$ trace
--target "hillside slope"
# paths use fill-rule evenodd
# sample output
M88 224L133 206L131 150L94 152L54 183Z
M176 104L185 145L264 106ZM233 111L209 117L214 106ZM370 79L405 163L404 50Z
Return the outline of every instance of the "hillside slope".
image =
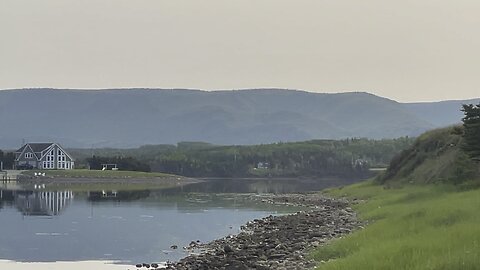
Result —
M17 148L24 138L27 141L57 141L68 147L134 147L147 144L172 144L181 141L202 141L217 144L254 144L284 141L300 141L312 139L336 139L350 137L389 138L404 136L415 136L426 130L436 127L438 123L449 124L453 120L447 119L434 123L420 116L433 114L426 112L419 113L423 107L429 112L428 104L418 104L411 108L407 105L366 93L324 94L290 90L272 89L262 89L235 91L168 90L152 89L97 90L93 91L81 90L33 89L29 90L0 90L0 148ZM451 109L459 111L454 105Z
M478 249L480 238L480 211L480 166L468 158L461 148L463 127L455 126L427 132L421 135L412 146L393 159L385 175L377 177L376 181L367 181L344 187L328 190L330 196L347 197L358 202L352 206L367 226L345 237L315 249L310 256L318 261L319 269L331 270L355 269L362 270L372 269L405 270L442 269L479 269L480 253Z
M451 127L429 131L419 136L411 148L405 150L400 154L393 158L385 174L376 179L382 183L406 182L415 183L449 183L458 184L468 180L476 179L479 175L479 169L478 164L474 163L461 149L463 141L462 135L464 127L458 126Z

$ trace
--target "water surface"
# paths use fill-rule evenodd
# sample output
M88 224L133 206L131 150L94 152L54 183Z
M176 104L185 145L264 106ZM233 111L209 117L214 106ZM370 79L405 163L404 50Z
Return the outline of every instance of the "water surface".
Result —
M330 181L307 180L246 180L217 179L186 186L166 189L120 190L112 189L100 190L80 190L76 187L69 188L64 186L60 189L49 186L26 187L19 185L0 186L0 223L2 231L0 235L0 260L23 262L88 261L104 260L128 263L145 262L162 262L168 260L177 260L187 255L182 248L193 241L205 242L239 232L239 227L252 219L259 218L272 214L281 214L296 210L259 203L243 199L234 193L286 193L318 190L331 185ZM177 250L171 247L178 246Z

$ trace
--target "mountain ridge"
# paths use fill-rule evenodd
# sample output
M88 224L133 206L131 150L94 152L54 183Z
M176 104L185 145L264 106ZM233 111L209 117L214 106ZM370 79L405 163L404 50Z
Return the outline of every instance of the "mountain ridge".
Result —
M23 139L30 141L56 141L71 147L134 147L146 144L172 144L182 141L203 141L216 144L254 144L284 141L299 141L313 139L337 139L350 137L389 138L404 136L415 136L429 129L457 123L460 118L460 104L464 101L451 101L428 103L402 103L366 92L330 93L318 93L296 90L268 88L258 89L207 91L191 89L174 89L131 88L88 90L38 88L0 90L0 127L4 127L0 133L0 147L16 148ZM439 118L439 111L445 111ZM446 117L453 113L454 117Z

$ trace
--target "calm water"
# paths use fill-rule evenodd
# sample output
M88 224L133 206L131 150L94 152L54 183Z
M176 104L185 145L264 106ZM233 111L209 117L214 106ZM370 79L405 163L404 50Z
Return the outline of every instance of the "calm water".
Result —
M146 262L176 260L186 255L182 248L191 242L198 240L205 242L231 234L238 233L240 226L250 220L273 214L286 213L295 209L280 208L244 200L231 193L286 193L318 190L343 181L319 180L235 180L217 179L201 183L175 188L159 190L113 190L75 191L78 187L64 188L58 190L47 188L26 188L21 186L0 184L0 259L28 262L99 260L111 260L127 262ZM171 249L171 245L178 245L178 250Z

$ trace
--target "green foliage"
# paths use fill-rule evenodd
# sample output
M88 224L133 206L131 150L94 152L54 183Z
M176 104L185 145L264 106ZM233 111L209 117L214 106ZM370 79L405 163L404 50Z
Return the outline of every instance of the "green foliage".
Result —
M362 199L367 201L354 206L355 210L359 213L360 218L369 222L368 226L344 238L332 241L329 245L318 248L312 252L312 257L319 262L319 269L325 270L356 269L417 270L432 269L477 269L480 262L480 213L478 209L480 205L480 189L465 191L460 191L452 185L438 185L414 186L408 185L394 189L387 189L370 181L338 189L329 190L330 195Z
M418 137L411 147L403 151L393 158L384 175L377 178L377 182L384 183L393 184L397 181L404 181L420 183L428 183L437 182L459 184L477 177L476 165L472 162L460 147L463 143L463 126L453 126L448 128L433 130L425 133Z
M405 136L404 138L383 140L356 139L334 140L319 140L291 143L281 143L247 146L219 146L197 142L186 142L180 143L176 146L143 146L137 149L94 149L94 153L99 156L113 155L120 156L130 156L149 165L153 171L160 171L175 174L198 177L241 177L256 176L260 177L277 176L340 176L367 175L369 167L385 167L393 156L410 145L414 140ZM88 150L73 149L72 154L88 159ZM268 164L267 166L259 166L259 163Z
M464 129L464 135L463 133L464 142L462 146L463 149L473 160L480 161L480 103L477 105L470 104L468 105L464 104L462 110L465 116L462 118Z
M87 159L87 161L91 170L100 170L103 168L103 164L117 164L117 168L122 171L137 171L150 172L151 170L148 164L142 162L131 157L100 157L94 156Z

